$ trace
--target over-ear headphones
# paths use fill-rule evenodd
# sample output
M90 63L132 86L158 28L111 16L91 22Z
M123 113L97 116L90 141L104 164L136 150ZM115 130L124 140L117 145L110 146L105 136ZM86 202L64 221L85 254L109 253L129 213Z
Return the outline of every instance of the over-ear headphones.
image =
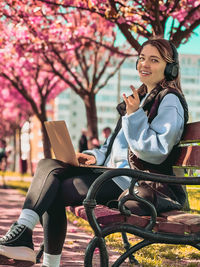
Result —
M174 44L170 41L169 42L172 49L173 54L173 58L172 56L174 62L171 63L167 63L164 73L164 74L166 78L166 80L170 81L176 78L177 78L179 72L179 68L178 53L176 48ZM136 69L137 71L138 60L137 58L136 65Z
M177 78L179 71L179 67L178 54L177 50L175 46L172 42L169 41L170 45L172 49L173 55L173 61L175 61L171 63L167 63L164 73L164 74L166 78L166 80L170 81L176 78Z

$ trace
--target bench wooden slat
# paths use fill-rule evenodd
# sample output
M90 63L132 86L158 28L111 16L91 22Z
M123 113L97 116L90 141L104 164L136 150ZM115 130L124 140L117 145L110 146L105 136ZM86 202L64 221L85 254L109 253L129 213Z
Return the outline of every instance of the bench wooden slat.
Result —
M194 122L192 123L188 123L186 126L185 132L182 138L181 143L183 143L198 142L196 143L200 142L200 122Z
M179 155L174 165L175 166L184 166L198 168L196 169L200 168L200 146L187 146L183 147L179 147L178 149L179 151Z
M199 231L200 231L200 215L186 213L182 211L174 211L163 213L157 218L156 224L154 228L156 231L163 232L180 234L184 234L185 232L189 233L193 233ZM130 216L125 216L120 214L119 210L111 209L106 206L101 205L97 205L94 211L96 219L101 226L104 227L111 224L122 223L122 222L134 225L140 227L144 228L148 224L150 220L150 216L140 216L133 214ZM85 211L84 206L78 206L76 207L71 207L67 208L77 216L83 218L81 219L87 220L87 216Z

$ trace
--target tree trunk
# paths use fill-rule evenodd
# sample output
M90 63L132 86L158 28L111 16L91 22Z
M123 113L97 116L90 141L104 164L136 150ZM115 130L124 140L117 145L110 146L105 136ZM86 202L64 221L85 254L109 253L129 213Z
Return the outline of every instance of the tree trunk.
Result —
M41 112L39 113L35 113L35 114L39 120L41 125L42 138L43 148L44 158L52 158L51 147L47 132L45 127L44 122L47 121L46 106L45 100L41 105Z
M13 153L14 151L13 156L13 164L12 171L15 172L16 170L16 152L17 154L16 145L16 127L13 132L14 132L13 135Z
M44 121L46 120L42 121L40 119L42 134L42 139L43 145L44 157L47 158L52 158L51 147L47 132L45 127L44 125Z
M90 93L83 98L85 105L86 110L87 122L88 135L90 139L93 138L98 138L98 134L97 117L97 112L95 98L95 94L92 94Z
M30 135L31 135L30 120L30 116L28 120L29 124L28 135L29 145L30 147L28 159L29 159L29 164L30 168L29 169L32 177L34 174L32 160L32 145Z

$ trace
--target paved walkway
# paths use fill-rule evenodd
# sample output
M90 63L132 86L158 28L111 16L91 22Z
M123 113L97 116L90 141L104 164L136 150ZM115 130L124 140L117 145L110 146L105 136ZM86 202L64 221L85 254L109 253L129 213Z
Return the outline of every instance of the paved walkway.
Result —
M61 267L84 267L84 253L88 243L92 236L86 233L80 228L75 225L77 224L68 223L67 235L64 246L61 261ZM24 196L19 193L19 191L12 189L3 189L1 181L0 179L0 236L4 235L8 230L11 224L16 221L20 213L22 205L24 200ZM39 250L39 246L43 240L43 233L42 228L39 224L34 228L34 233L33 240L34 238L35 251ZM198 260L185 260L183 259L179 266L188 266L189 263L193 264L200 267L200 264ZM116 259L119 254L109 248L109 253L110 267ZM93 267L100 267L98 259L98 254L95 254L94 259ZM127 267L131 265L127 262L119 266L122 267ZM10 266L1 265L0 262L0 267L8 267ZM34 266L40 267L41 263Z
M91 237L90 235L85 233L82 229L78 228L75 224L69 223L68 225L67 236L64 247L62 255L61 263L61 267L80 267L84 266L83 261L84 263L84 252L87 245ZM17 220L25 197L21 195L17 190L11 189L3 189L0 185L0 236L4 235L7 231L12 223ZM41 225L37 225L34 231L33 240L34 238L35 251L38 251L39 246L43 239L43 233ZM110 256L110 261L113 262L116 257L117 253L110 250L109 254ZM98 262L98 257L96 254L95 257L93 267L99 267L100 265ZM130 265L127 262L120 266L126 267ZM38 267L41 266L41 263L34 265ZM6 267L2 266L0 263L0 267Z

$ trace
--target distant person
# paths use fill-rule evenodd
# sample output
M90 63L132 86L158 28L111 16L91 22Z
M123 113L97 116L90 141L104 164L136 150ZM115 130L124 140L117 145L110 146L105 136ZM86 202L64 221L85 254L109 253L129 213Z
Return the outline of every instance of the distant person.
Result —
M1 140L0 143L0 163L2 163L3 159L6 159L7 158L6 147L6 141L5 140Z
M108 137L109 137L112 131L110 127L105 127L102 131L102 133L106 140Z
M5 140L1 140L0 143L0 170L4 173L7 169L8 163L8 158L11 153L11 150L9 146L8 148ZM3 174L2 175L2 176L4 187L6 187L5 184L4 178L4 174Z
M80 154L81 152L88 149L88 145L87 142L88 144L87 135L87 131L84 129L82 129L82 134L79 140L79 141L78 145L79 149Z
M104 141L106 141L109 137L111 135L112 131L110 127L105 127L104 129L103 127L102 134L104 138Z

